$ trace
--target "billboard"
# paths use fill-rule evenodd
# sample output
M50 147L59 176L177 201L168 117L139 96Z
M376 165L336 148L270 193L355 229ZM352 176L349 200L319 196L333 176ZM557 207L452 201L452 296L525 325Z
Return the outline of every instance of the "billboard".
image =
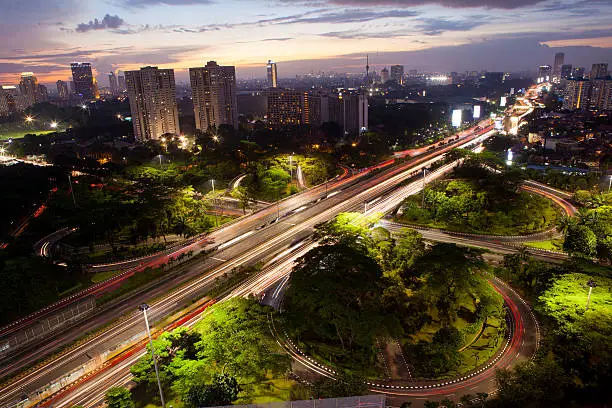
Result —
M473 119L479 119L481 116L481 106L479 105L474 105L473 115Z
M462 110L460 109L456 109L452 111L452 126L455 127L460 127L462 123Z
M507 99L504 95L504 97L501 97L500 102L500 107L505 107L507 103Z

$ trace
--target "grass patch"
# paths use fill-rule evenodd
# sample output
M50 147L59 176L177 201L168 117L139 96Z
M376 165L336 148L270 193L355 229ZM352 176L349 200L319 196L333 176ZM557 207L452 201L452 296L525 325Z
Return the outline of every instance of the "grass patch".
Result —
M91 282L94 283L98 283L106 280L116 275L119 272L113 271L108 271L106 272L101 272L97 273L91 277Z
M530 247L540 249L559 251L563 251L563 239L549 239L551 240L535 241L529 242L525 242L524 245Z
M272 379L251 385L247 395L242 395L246 392L241 392L238 397L238 399L232 404L261 404L273 402L278 402L289 401L291 398L291 389L296 383L295 381L285 378L270 378Z
M58 128L53 130L42 130L24 129L4 130L0 130L0 140L17 139L23 138L26 134L34 134L38 136L53 133L60 132L64 130Z

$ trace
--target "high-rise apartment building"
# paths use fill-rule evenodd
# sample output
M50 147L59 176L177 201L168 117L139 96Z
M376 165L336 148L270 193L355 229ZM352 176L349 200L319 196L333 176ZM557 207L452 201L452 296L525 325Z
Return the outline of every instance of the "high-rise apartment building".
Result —
M398 84L403 85L404 83L404 66L402 65L392 65L390 69L390 79L398 83Z
M595 79L590 81L591 86L590 89L589 108L592 110L607 110L612 109L612 80L608 79Z
M561 68L564 63L564 53L560 52L555 54L553 68L553 77L557 79L561 78Z
M33 105L38 102L40 98L39 91L39 86L36 78L32 72L23 72L20 79L19 88L20 93L24 96L26 103L28 107Z
M28 106L28 100L26 96L22 94L16 86L9 85L7 86L2 86L0 95L3 99L3 102L0 102L3 106L8 107L8 113L16 113L23 112Z
M585 76L585 68L583 67L575 67L572 72L572 74L571 78L574 79L583 79Z
M160 69L156 67L148 66L136 71L125 71L126 82L135 136L138 141L157 140L165 134L179 134L180 130L178 118L178 108L176 98L176 89L173 69Z
M273 88L277 88L278 85L277 80L277 65L274 61L270 60L269 60L267 64L267 81L268 87Z
M560 72L561 79L570 79L572 76L572 70L573 66L570 64L565 64L561 66L561 74Z
M235 66L220 66L214 61L209 61L204 67L190 68L189 71L192 90L196 128L203 131L222 125L230 125L237 129L238 125L237 102Z
M126 82L125 75L118 74L118 89L120 93L123 93L127 91L127 87Z
M310 115L309 96L307 92L277 88L272 88L268 90L268 104L267 115L269 127L278 128L285 126L291 126L309 124Z
M67 82L60 80L56 81L56 86L59 98L63 100L67 100L71 97L70 96L69 90Z
M538 70L538 74L536 82L539 84L540 83L550 82L552 79L552 67L549 65L541 65Z
M608 77L608 64L606 63L600 63L596 64L593 64L591 70L590 79L604 79Z
M93 75L92 68L90 63L71 63L71 68L75 93L80 95L85 99L91 100L99 98L99 93L97 88L97 84Z
M39 84L37 90L37 94L36 98L37 102L44 102L48 101L48 90L46 86L41 84Z
M385 66L381 71L381 81L383 84L389 81L390 76L389 71Z
M578 79L573 79L568 81L567 86L565 91L564 108L572 110L585 110L589 108L590 102L589 103L590 95L590 83L588 80Z
M117 77L113 71L112 70L109 74L109 83L110 91L113 96L115 96L119 94L118 82Z
M0 89L0 117L8 116L11 113L9 99L8 93L6 93L1 87Z

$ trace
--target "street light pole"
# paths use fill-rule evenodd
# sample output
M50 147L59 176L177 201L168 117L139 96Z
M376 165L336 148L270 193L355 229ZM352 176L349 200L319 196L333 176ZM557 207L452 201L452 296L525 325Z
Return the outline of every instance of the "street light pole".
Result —
M610 175L609 178L609 182L608 193L610 193L610 189L612 185L612 175Z
M148 304L144 303L138 308L143 312L146 325L146 329L149 340L151 355L154 365L159 391L162 407L165 408L165 404L163 394L159 373L157 362L154 351L148 320L147 311L150 307Z
M425 176L427 171L424 167L423 170L422 187L422 204L421 208L424 208L425 200Z
M587 283L587 286L589 286L589 291L587 299L586 309L584 310L589 310L590 300L593 288L597 286L595 282L593 280L589 280Z
M292 155L290 155L289 158L290 175L290 183L292 183Z

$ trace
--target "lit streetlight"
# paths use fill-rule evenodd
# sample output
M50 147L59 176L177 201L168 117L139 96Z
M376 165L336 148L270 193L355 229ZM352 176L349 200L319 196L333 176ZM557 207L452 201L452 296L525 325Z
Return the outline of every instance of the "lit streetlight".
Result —
M25 121L28 123L32 123L34 119L33 117L28 115L28 116L25 117Z
M215 134L212 138L215 142L219 142L219 137L216 135Z
M597 286L597 285L591 278L587 283L588 288L589 286L589 291L587 299L586 309L584 310L589 310L590 300L593 288Z
M58 123L54 121L50 123L50 128L55 129L57 128L58 124Z
M151 352L151 356L153 361L156 375L159 389L159 391L162 407L165 408L165 404L163 394L159 373L157 362L154 351L148 320L147 311L150 307L147 303L143 303L139 308L143 313L145 321L147 334L149 339L149 343Z

